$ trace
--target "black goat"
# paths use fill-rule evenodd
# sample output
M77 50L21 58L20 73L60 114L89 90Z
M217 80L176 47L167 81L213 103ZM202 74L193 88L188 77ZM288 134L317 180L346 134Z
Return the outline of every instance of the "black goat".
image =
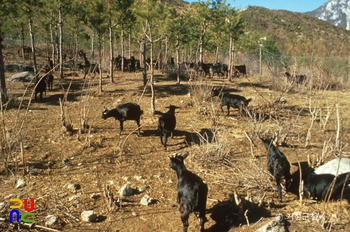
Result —
M228 76L228 65L226 64L222 64L219 62L214 63L211 67L212 73L212 77L214 77L215 74L217 74L219 78L222 74L223 78L224 78Z
M34 86L35 99L37 102L37 94L39 93L40 99L42 102L43 98L43 94L44 92L46 96L46 78L44 77L40 78L42 77L36 77L35 80L35 88Z
M287 189L290 184L291 179L290 170L290 165L285 155L275 146L274 145L272 139L268 138L266 139L261 139L263 142L267 151L268 151L267 157L268 161L267 166L270 173L275 179L277 185L278 195L278 199L280 203L282 200L282 191L281 184L283 176L285 178Z
M198 217L200 221L201 231L204 231L205 216L206 206L206 202L208 190L207 186L200 177L191 172L187 170L184 164L184 159L188 156L188 152L182 156L177 154L170 158L170 168L176 171L178 179L177 190L177 202L180 206L179 210L181 214L181 218L183 225L183 232L187 232L188 227L189 225L188 220L190 213L194 213Z
M223 106L227 106L227 115L229 115L230 106L231 107L239 109L240 116L244 115L243 114L243 110L247 107L249 103L252 99L251 98L247 99L243 96L234 94L230 94L225 92L223 92L216 88L213 88L212 91L212 97L217 96L221 99L221 103L220 107L223 113L224 112L223 107Z
M160 111L155 111L154 114L160 115L158 121L158 129L161 142L164 146L164 150L168 149L167 148L167 139L169 135L172 139L173 137L174 130L176 126L176 124L175 109L179 108L179 107L172 105L165 107L170 109L165 113L159 112Z
M343 199L350 201L350 197L349 192L350 192L348 184L350 184L350 177L348 177L346 181L346 175L349 175L350 171L349 163L349 159L343 157L339 163L339 159L334 159L326 163L319 167L315 170L307 165L307 163L303 166L301 164L302 174L302 178L301 178L304 182L303 197L307 198L311 197L318 200L318 201L330 199L340 199L342 194L343 187L345 187L343 194ZM287 189L287 191L295 194L299 196L300 172L298 169L292 176L292 180L291 183ZM335 176L338 170L339 174L334 183ZM330 192L333 185L333 189L330 195Z
M285 72L285 76L286 76L289 82L294 83L294 82L298 84L301 84L305 82L306 80L306 75L302 74L295 75L291 75L289 72Z
M320 201L320 200L324 200L331 199L339 199L341 195L341 191L350 183L350 172L341 174L336 177L332 174L313 174L309 175L304 186L304 197L306 198L310 197L315 198Z
M54 78L52 74L50 73L49 73L44 77L45 79L45 81L47 86L49 90L52 90L53 88L53 80Z
M120 122L120 129L118 135L120 135L123 129L123 122L127 120L135 120L137 124L138 128L138 136L140 136L140 118L143 113L143 112L138 104L134 103L124 103L126 104L121 104L116 106L116 108L109 110L105 107L104 106L104 111L102 113L102 118L105 119L110 118L108 117L113 117Z

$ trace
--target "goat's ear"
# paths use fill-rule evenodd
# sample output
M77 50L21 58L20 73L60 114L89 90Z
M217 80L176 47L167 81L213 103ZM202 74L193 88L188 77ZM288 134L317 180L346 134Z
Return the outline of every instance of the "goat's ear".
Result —
M185 159L189 154L187 151L183 156L183 159Z

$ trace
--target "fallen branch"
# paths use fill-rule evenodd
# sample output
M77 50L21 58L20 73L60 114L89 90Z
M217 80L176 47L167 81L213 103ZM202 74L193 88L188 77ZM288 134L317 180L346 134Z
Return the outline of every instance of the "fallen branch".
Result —
M49 231L60 232L60 230L58 230L54 229L39 225L37 225L34 223L24 223L20 222L22 223L18 223L19 227L21 227L27 229L41 229ZM4 218L0 218L0 222L8 222L8 219Z

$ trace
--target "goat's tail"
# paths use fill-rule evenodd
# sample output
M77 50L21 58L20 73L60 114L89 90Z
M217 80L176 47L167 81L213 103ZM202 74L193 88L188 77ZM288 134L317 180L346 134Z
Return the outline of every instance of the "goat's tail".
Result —
M248 104L251 100L252 102L252 98L250 98L246 100L246 104Z
M142 115L144 113L143 110L140 110L140 115Z

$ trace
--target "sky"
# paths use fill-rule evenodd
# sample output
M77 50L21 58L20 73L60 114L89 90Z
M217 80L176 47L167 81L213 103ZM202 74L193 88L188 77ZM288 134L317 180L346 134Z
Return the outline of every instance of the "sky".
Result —
M238 9L243 9L247 7L248 6L259 6L271 9L278 10L286 10L296 12L305 12L314 10L321 6L329 0L226 0L226 3ZM191 2L197 2L197 0L186 0L184 1ZM204 0L200 0L204 2L206 1Z

